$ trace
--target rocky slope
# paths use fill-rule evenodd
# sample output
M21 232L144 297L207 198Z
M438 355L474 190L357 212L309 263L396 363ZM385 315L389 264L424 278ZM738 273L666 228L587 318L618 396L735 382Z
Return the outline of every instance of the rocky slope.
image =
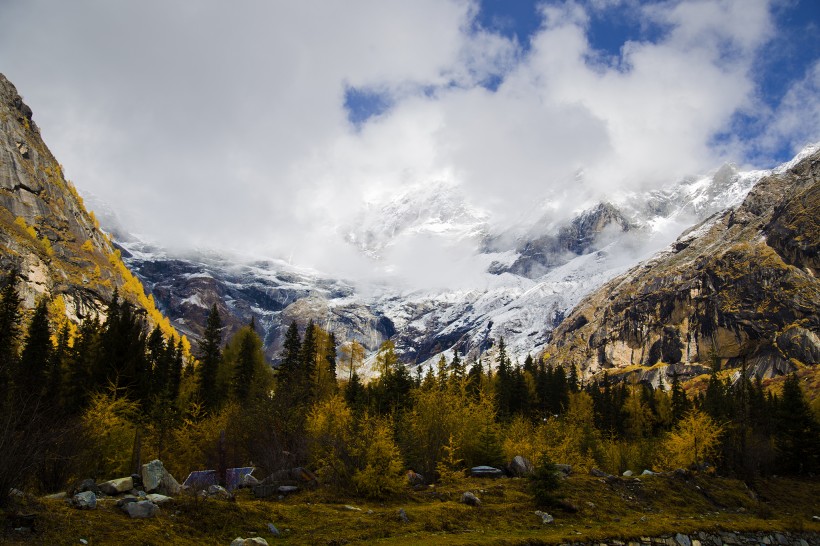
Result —
M578 364L589 376L606 369L618 375L637 370L641 377L655 383L668 381L669 366L689 375L698 375L715 363L725 368L745 365L748 372L770 376L784 373L798 367L820 363L820 282L817 278L820 237L820 148L807 148L797 159L761 179L739 207L715 215L681 236L662 253L610 281L584 299L554 331L552 341L545 351L555 362Z
M143 310L152 323L161 325L167 335L176 335L168 321L157 310L151 298L146 296L140 283L125 266L113 244L100 229L96 219L86 209L74 186L64 178L61 167L46 146L33 119L33 112L24 102L13 85L0 73L0 226L0 268L5 272L18 271L24 276L20 289L26 307L31 308L43 294L63 301L68 316L77 322L90 314L103 314L115 288L128 300Z
M268 356L276 362L285 329L292 319L303 326L310 319L334 331L339 340L356 339L372 352L387 338L393 338L404 361L413 364L431 364L441 353L459 349L464 355L479 355L492 348L493 342L503 335L513 355L522 359L528 353L536 353L548 344L552 330L583 296L671 242L681 231L715 212L739 203L764 172L742 172L728 164L710 175L678 181L651 193L612 195L610 200L580 212L566 223L557 223L546 213L518 233L493 231L483 213L466 205L456 188L442 184L411 189L379 206L368 204L357 224L340 230L341 238L371 258L375 266L400 238L411 236L440 237L479 249L474 265L485 269L474 272L472 283L453 289L414 289L386 282L363 293L356 284L278 261L202 252L173 255L133 238L117 226L115 217L101 216L123 250L124 260L139 276L177 328L196 339L202 330L208 310L215 302L228 325L226 336L253 317L262 332Z

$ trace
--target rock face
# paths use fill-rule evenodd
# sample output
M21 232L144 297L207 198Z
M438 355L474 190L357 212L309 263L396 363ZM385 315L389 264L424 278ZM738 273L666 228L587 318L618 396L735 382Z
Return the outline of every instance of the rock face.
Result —
M617 376L620 368L638 369L641 379L666 384L673 369L682 375L705 373L713 363L734 368L744 362L748 372L770 377L793 370L794 363L817 364L820 356L818 303L820 299L820 281L817 276L820 229L817 212L820 208L820 151L814 149L759 181L740 206L713 217L683 235L665 251L611 281L584 299L556 329L546 352L555 362L578 365L588 376L606 369Z
M122 298L142 309L153 323L162 316L145 295L138 281L132 278L126 283L130 274L109 239L100 229L96 218L87 211L74 186L65 179L60 166L43 141L30 108L23 103L14 86L0 73L0 228L0 268L3 277L10 271L19 271L23 278L18 287L25 307L32 308L40 295L47 294L53 298L62 298L68 317L77 322L90 315L103 315L115 287Z
M213 255L203 252L172 256L129 235L111 219L103 217L107 230L115 234L127 265L135 270L176 327L195 341L201 334L209 308L216 303L226 325L225 336L254 319L272 363L279 358L284 333L292 319L303 328L309 319L333 332L338 340L358 340L371 355L388 337L395 343L400 359L409 364L434 365L440 355L458 349L467 359L492 350L494 342L503 337L513 358L538 353L549 341L551 331L582 297L669 242L678 234L656 226L674 224L681 230L740 200L762 174L754 172L742 173L728 164L706 177L682 179L648 194L621 195L593 206L571 218L556 218L553 209L535 210L533 218L522 219L522 228L498 232L487 223L486 213L471 209L452 187L417 187L378 206L371 206L354 226L339 228L346 241L375 261L374 269L383 266L378 261L400 237L426 235L480 250L472 274L481 281L457 289L415 288L388 281L363 293L356 284L302 269L283 261Z

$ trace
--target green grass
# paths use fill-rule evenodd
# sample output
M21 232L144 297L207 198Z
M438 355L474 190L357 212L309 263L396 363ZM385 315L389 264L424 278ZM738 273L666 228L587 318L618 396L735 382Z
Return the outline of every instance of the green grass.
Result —
M263 536L272 544L478 544L551 544L570 541L596 541L657 536L670 533L719 530L744 531L820 531L820 525L810 518L820 513L820 482L779 478L760 480L748 488L742 481L706 476L677 477L664 475L606 481L589 476L572 476L562 483L563 499L578 508L577 514L549 508L556 522L545 526L533 513L536 509L523 479L465 479L455 484L415 491L381 502L341 496L325 489L302 492L282 500L257 500L247 491L240 491L235 502L180 497L162 509L161 516L147 520L130 520L109 500L103 501L96 511L81 511L68 507L64 501L29 500L21 509L38 513L38 531L26 537L7 530L0 534L0 542L11 544L78 544L83 537L92 545L113 544L216 544L227 545L235 537ZM458 503L462 491L473 490L482 501L482 506L474 508ZM267 530L267 522L273 522L283 535L275 539ZM410 523L400 522L398 509L405 509ZM353 505L362 511L350 511L345 505Z

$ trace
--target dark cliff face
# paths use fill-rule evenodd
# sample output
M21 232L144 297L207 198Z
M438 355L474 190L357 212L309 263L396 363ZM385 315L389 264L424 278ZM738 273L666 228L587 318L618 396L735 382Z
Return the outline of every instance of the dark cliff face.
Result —
M613 229L618 232L630 231L630 223L616 207L608 203L602 203L575 218L567 225L560 228L557 234L543 236L527 241L518 249L520 256L509 268L492 271L496 273L508 272L530 278L539 277L551 269L566 263L575 257L597 249L597 239L606 230Z
M63 178L60 166L43 142L31 110L22 100L15 88L4 76L0 75L0 222L4 226L0 236L0 263L4 271L19 270L26 278L20 289L29 307L40 294L63 295L70 315L80 318L103 307L102 300L109 299L117 279L107 258L113 249L84 207L73 186Z
M279 359L285 332L293 320L303 331L309 320L335 334L340 342L356 340L372 352L394 333L392 323L364 305L351 300L353 289L340 281L309 276L286 270L281 263L260 261L253 263L232 262L224 257L200 255L192 255L186 259L154 257L150 259L132 257L123 249L124 259L150 290L157 304L180 332L184 333L196 345L203 332L207 316L212 306L216 305L224 325L223 342L240 328L253 320L262 339L267 357L275 364Z
M581 302L553 333L552 341L546 352L557 362L579 365L589 376L607 368L616 374L623 369L639 369L645 378L658 373L649 371L674 365L680 371L698 375L714 362L734 368L744 363L748 370L771 376L787 372L796 366L820 364L820 317L820 281L816 278L820 232L817 216L820 209L820 153L814 153L787 171L761 179L740 207L716 216L682 236L671 248L610 282Z
M13 85L0 73L0 226L0 268L3 272L18 271L23 277L18 287L26 307L32 308L39 297L62 298L69 318L78 321L91 314L103 315L116 288L125 300L143 311L150 322L156 324L164 322L152 302L144 293L142 287L126 268L108 237L101 231L95 218L86 209L74 186L64 178L60 165L43 142L32 111L24 102ZM161 324L166 336L176 335L167 325Z

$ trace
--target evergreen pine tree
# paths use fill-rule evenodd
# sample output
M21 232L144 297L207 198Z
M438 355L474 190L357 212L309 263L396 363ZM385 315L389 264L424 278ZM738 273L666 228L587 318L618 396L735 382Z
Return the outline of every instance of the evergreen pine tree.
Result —
M222 356L220 347L222 323L216 304L214 304L208 316L202 340L200 344L199 389L200 398L204 409L208 411L215 410L220 402L219 389L217 383L217 375Z
M278 369L279 385L280 389L284 390L293 388L296 380L296 376L299 365L299 355L302 344L296 323L292 321L287 330L285 335L280 365Z
M330 332L328 335L328 348L325 357L326 364L331 378L335 386L337 379L337 341L334 333Z
M679 375L675 366L672 366L671 403L672 401L672 413L673 423L679 422L690 408L690 404L685 392L680 382Z
M96 315L92 315L83 321L70 351L66 385L64 391L64 406L69 415L77 414L85 408L89 393L95 386L92 382L92 376L93 368L100 359L100 324Z
M480 359L474 357L473 362L468 371L467 376L468 380L467 385L467 390L473 399L478 399L481 392L483 373L482 365Z
M237 400L241 402L247 401L250 395L253 384L258 359L261 349L261 341L251 327L241 329L237 335L239 338L239 349L235 366L234 379L234 394Z
M796 373L791 373L785 380L779 406L779 424L777 429L776 444L780 455L779 460L784 472L800 474L808 474L820 470L820 426L815 419L806 400Z
M20 307L21 299L17 291L18 274L13 272L5 278L5 283L0 291L0 410L8 398L10 384L17 366L20 325Z
M499 414L503 419L511 415L511 406L513 393L513 389L511 371L511 364L509 358L506 353L506 347L503 337L499 339L496 376L496 401Z
M451 374L451 379L452 383L456 385L460 383L465 376L465 368L464 363L460 357L459 354L458 348L454 348L453 353L453 358L450 365L452 371Z
M40 397L46 390L48 377L51 366L51 361L54 350L51 339L51 334L48 316L47 298L42 297L36 307L30 323L18 366L16 384L25 396L33 395Z
M170 363L167 394L169 400L176 400L179 396L179 394L184 365L183 356L184 352L181 338L175 346L173 343L167 343L166 349L168 353L166 357Z

